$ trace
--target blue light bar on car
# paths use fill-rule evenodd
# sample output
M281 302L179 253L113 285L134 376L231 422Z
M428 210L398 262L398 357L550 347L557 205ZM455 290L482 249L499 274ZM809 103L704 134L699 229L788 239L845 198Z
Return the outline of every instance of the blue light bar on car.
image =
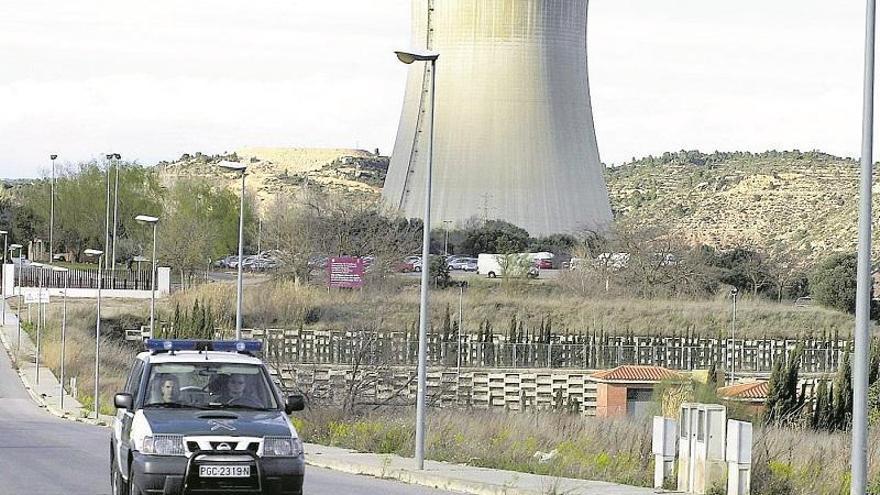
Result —
M148 339L145 343L146 350L154 352L167 352L189 350L218 351L225 352L242 352L253 353L262 351L262 341L216 341L202 340L180 339Z

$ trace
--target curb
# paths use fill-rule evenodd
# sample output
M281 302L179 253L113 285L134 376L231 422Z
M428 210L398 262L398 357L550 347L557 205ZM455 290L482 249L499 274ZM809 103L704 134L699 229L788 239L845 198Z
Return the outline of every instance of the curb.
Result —
M314 454L306 457L306 465L359 475L367 475L382 479L398 480L405 483L424 486L442 490L461 492L476 495L538 495L546 492L541 492L500 485L451 478L438 474L401 469L393 469L387 470L380 467L322 458L322 456Z

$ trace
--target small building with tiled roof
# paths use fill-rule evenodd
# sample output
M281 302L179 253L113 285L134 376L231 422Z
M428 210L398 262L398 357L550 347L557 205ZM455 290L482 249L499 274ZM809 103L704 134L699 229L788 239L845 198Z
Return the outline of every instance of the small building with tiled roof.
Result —
M719 397L725 400L739 403L744 405L753 412L758 413L763 411L769 391L769 382L765 381L756 381L752 382L740 383L720 388L716 391Z
M630 365L623 365L612 369L598 371L588 376L590 380L596 382L596 417L617 417L631 415L638 415L646 412L653 399L654 387L662 381L687 381L687 375L658 366Z

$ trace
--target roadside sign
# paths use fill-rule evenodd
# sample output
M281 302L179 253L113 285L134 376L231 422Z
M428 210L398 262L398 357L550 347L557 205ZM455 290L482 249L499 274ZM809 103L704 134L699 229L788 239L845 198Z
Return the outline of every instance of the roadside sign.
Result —
M328 266L328 285L332 288L359 288L363 286L363 278L365 270L364 260L358 257L342 256L340 257L331 257Z
M50 300L49 292L48 290L44 290L40 292L26 292L24 295L24 299L26 304L36 304L40 303L45 304L49 304Z

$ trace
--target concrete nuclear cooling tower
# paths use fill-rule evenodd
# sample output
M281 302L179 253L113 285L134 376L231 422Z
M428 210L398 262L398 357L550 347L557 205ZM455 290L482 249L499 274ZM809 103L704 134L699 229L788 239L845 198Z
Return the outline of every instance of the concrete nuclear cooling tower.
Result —
M596 142L589 92L587 61L587 0L413 0L413 47L440 52L437 64L432 211L432 227L441 228L443 220L458 223L473 218L506 220L536 235L605 228L612 218ZM404 103L396 141L383 192L386 202L408 217L423 218L430 118L430 64L417 62L410 66Z

